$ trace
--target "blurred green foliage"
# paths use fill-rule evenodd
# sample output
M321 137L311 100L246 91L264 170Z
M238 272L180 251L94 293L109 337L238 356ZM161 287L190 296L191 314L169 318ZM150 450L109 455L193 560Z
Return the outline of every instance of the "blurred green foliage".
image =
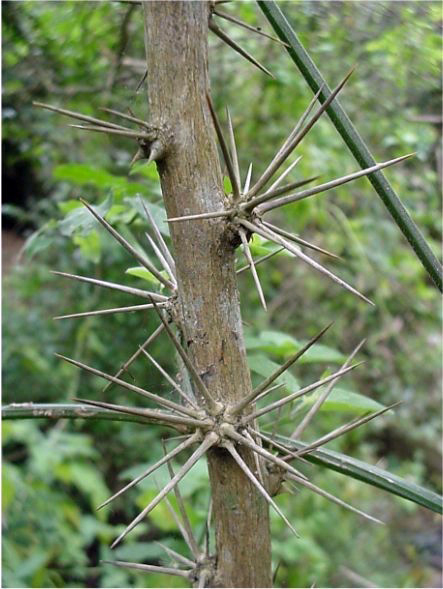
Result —
M128 239L144 248L146 224L138 195L144 198L167 236L156 167L139 164L127 173L135 147L128 139L87 134L68 128L64 118L30 106L34 99L97 116L102 105L147 118L145 88L136 91L144 70L142 25L138 6L115 2L3 2L3 120L4 214L27 239L20 263L4 279L3 316L3 402L56 402L78 397L102 398L103 382L53 358L56 350L113 373L158 325L149 312L53 322L51 316L132 304L130 296L54 277L52 269L143 287L145 276L134 270L135 263L87 214L77 198L91 201ZM269 307L267 315L261 310L251 277L246 273L239 278L249 360L254 382L258 382L332 319L336 322L323 341L280 381L290 389L333 371L363 336L369 339L359 356L367 360L366 366L349 376L305 435L308 442L377 403L406 402L392 414L331 444L332 448L381 465L395 473L439 490L441 474L440 433L440 301L437 293L367 181L362 180L285 208L273 217L286 228L343 257L327 265L377 302L373 310L283 253L258 268ZM3 424L3 586L8 587L159 587L184 586L181 580L99 565L99 559L116 558L157 563L165 561L157 539L186 554L186 548L162 503L112 555L108 544L158 489L152 476L104 511L95 512L95 506L160 456L165 429L124 423L26 421ZM441 125L429 123L425 116L441 113L441 4L436 2L319 2L281 2L282 8L329 83L335 84L356 61L359 67L340 99L379 162L416 150L417 157L386 173L437 254L441 232L438 166ZM296 541L272 513L273 547L277 586L354 586L349 570L380 586L417 587L435 584L439 519L433 514L332 472L307 467L315 483L384 520L389 525L376 527L304 490L277 499L303 538ZM256 174L263 170L312 96L282 48L222 21L221 25L272 70L277 80L268 79L214 39L210 39L210 71L217 110L230 104L244 176L251 160ZM298 174L329 179L351 172L357 167L329 121L322 119L300 146ZM201 462L181 486L194 528L202 538L209 496L206 468ZM141 359L131 367L130 377L150 389L170 394L165 382ZM163 335L152 345L151 352L170 373L176 371L169 344ZM223 8L252 24L263 26L263 18L252 2ZM313 402L313 394L282 417L278 431L289 436L295 419ZM113 386L106 397L113 402L128 402L127 394ZM273 248L255 237L253 251L258 257Z

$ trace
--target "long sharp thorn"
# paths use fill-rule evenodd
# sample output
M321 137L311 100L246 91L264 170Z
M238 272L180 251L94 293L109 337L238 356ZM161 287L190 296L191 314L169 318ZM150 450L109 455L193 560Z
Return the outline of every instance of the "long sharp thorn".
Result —
M151 224L153 230L159 246L168 264L171 269L174 279L176 274L175 262L156 222L148 207L146 205L143 199L140 197L141 202L145 213L147 218Z
M196 432L154 464L140 475L134 479L120 490L97 507L96 509L99 510L117 498L151 474L182 451L198 441L201 438L199 432Z
M217 212L211 212L194 214L181 216L180 217L166 218L166 222L170 223L177 222L182 222L192 220L199 220L226 217L230 215L232 211L219 211Z
M75 366L114 383L139 394L162 406L174 411L197 419L200 415L196 411L168 400L139 387L126 382L80 362L56 353L56 356Z
M292 480L309 489L315 493L322 496L327 499L373 522L380 524L385 524L382 521L354 507L331 494L318 487L312 483L291 474L285 475Z
M306 110L272 160L256 183L249 191L247 195L247 199L252 198L268 181L289 156L293 150L291 149L291 145L315 104L324 86L321 86L311 101Z
M265 390L255 398L254 402L257 402L269 393L273 391L283 387L285 383L281 383L279 384L274 385L268 389Z
M262 225L255 225L246 220L242 219L240 222L246 227L279 245L283 245L288 251L308 264L318 271L324 274L344 288L356 296L372 306L376 306L373 302L347 283L343 280L328 270L320 264L305 254L286 240Z
M166 302L169 297L141 289L126 286L120 284L87 277L79 275L75 275L57 271L51 271L52 274L87 283L102 287L120 291L125 293L142 297L146 299L153 299L159 302Z
M219 405L212 396L201 378L189 356L180 343L168 324L162 313L156 304L154 303L156 309L159 317L164 326L167 333L184 363L197 387L207 404L209 408L216 409Z
M269 193L280 185L283 180L293 169L299 162L301 160L302 156L298 156L288 167L277 179L266 191L266 193Z
M245 255L250 267L252 274L258 293L260 301L265 311L267 310L266 302L264 296L263 291L255 267L253 258L251 253L249 247L248 241L244 230L240 229L239 231L244 250Z
M331 189L372 173L382 169L396 164L415 155L415 153L411 153L385 162L383 162L340 178L333 180L303 191L274 200L274 201L261 204L256 210L262 214L275 208L299 201L314 195Z
M148 303L150 304L145 304L123 307L106 309L91 311L77 313L53 317L54 320L60 320L77 318L81 318L93 316L100 316L104 315L121 313L141 311L150 309L154 308L154 304ZM159 305L163 306L164 302Z
M189 427L200 427L205 424L200 420L163 412L158 410L153 410L141 408L135 408L107 403L99 401L87 400L78 398L74 398L74 400L85 404L116 411L122 413L144 417L151 422L156 422L169 425L170 427L174 427L178 430L183 431Z
M252 431L258 436L269 444L273 446L278 450L282 451L290 455L291 458L298 458L298 457L295 452L291 452L288 448L282 445L277 442L271 437L269 437L262 433L257 430L251 428ZM287 459L286 455L283 459L285 460Z
M247 202L242 204L242 208L245 210L251 210L256 207L284 193L289 191L303 186L319 178L319 175L302 180L301 180L273 190L257 196L253 198Z
M141 350L142 352L159 371L173 387L181 397L195 409L198 410L198 408L188 395L183 391L175 381L151 355L145 350Z
M234 415L240 412L249 404L253 403L256 398L264 391L293 364L314 344L318 341L327 330L332 326L333 322L331 322L325 327L300 349L293 355L281 366L258 386L248 395L233 407L232 411ZM270 388L268 392L272 392Z
M127 534L143 520L178 483L192 468L196 463L207 451L211 447L217 442L218 437L214 432L210 432L205 438L197 449L179 470L172 480L168 482L162 490L148 505L126 528L117 538L112 544L110 548L115 548Z
M185 507L183 499L180 492L178 484L174 486L174 492L176 499L178 508L183 522L183 526L186 531L188 539L192 547L192 553L197 555L200 551L198 545L193 533L191 524L188 517ZM167 465L169 474L172 481L175 475L175 474L171 463L168 461ZM162 439L164 452L166 453L166 449L164 441Z
M258 454L254 452L253 454L254 458L255 466L258 477L259 480L263 487L265 484L263 477L262 468L260 462L260 458ZM248 439L253 441L254 443L254 440L248 431L244 431L245 435Z
M99 562L106 564L110 564L118 567L135 569L159 574L164 574L181 577L189 579L192 573L192 570L187 571L174 568L165 567L153 565L144 564L122 561L114 561L102 560Z
M249 165L246 177L243 190L243 194L246 194L249 190L251 180L252 172L252 163L249 164L251 165Z
M209 29L215 34L223 41L229 46L253 64L259 69L266 74L275 80L275 76L266 68L259 62L248 52L239 45L230 37L223 31L218 26L211 18L209 24Z
M200 552L197 546L197 551L194 550L194 547L186 529L184 527L182 522L178 516L168 498L169 497L164 498L167 508L175 522L185 542L190 551L193 555L196 562L200 556Z
M160 542L156 541L156 545L157 544L172 558L178 562L182 562L181 563L191 567L195 567L195 562L183 556L179 553Z
M307 477L293 467L288 464L278 457L269 452L257 444L246 437L236 432L234 428L231 428L228 435L237 442L245 445L255 452L262 456L267 460L274 463L282 468L286 471L291 473L303 480L308 480Z
M291 439L299 439L309 424L317 413L332 391L338 381L338 379L331 381L325 390L321 393L295 430L291 436ZM349 366L355 356L367 340L363 339L346 359L341 368L345 368Z
M148 240L158 259L166 272L175 286L176 288L176 283L174 275L172 269L167 262L160 249L151 237L146 231L145 235Z
M277 254L281 252L285 249L282 245L281 247L280 247L274 251L262 257L255 260L255 266L262 263L262 262L266 261ZM238 275L239 274L242 273L250 268L249 264L247 265L242 267L236 271Z
M266 221L262 220L262 224L269 229L282 236L298 244L323 254L336 259L342 259L341 257L315 245L303 239L296 235L294 235Z
M84 199L80 199L81 201L91 213L114 238L130 253L149 271L163 284L167 287L173 290L174 289L174 285L162 275L152 263L143 256L124 238L97 212Z
M230 145L230 149L232 160L233 166L233 170L236 180L236 189L238 192L238 196L240 196L240 188L241 184L239 164L238 159L238 154L235 139L234 130L230 113L228 107L226 107L226 112L227 116L229 133Z
M137 358L141 354L141 350L146 348L163 330L164 328L163 324L160 324L154 331L136 351L121 367L118 372L113 376L118 379L129 367ZM107 391L114 384L110 381L102 390L103 393Z
M298 398L305 395L319 387L328 383L335 378L343 376L365 362L360 362L344 369L342 369L325 378L315 382L293 393L281 400L275 402L267 406L248 415L244 418L246 421L250 421L255 418L265 414Z
M361 418L354 419L349 423L334 430L328 434L320 438L314 442L303 448L303 450L298 451L294 454L298 457L308 453L334 439L358 427L391 410L399 404L398 402Z
M153 131L154 127L145 121L134 116L112 109L105 107L100 107L101 111L120 117L124 119L135 123L144 127L148 130ZM156 128L155 131L159 131Z
M152 140L152 135L139 131L135 131L124 129L116 129L104 126L84 125L70 124L69 127L82 130L101 133L111 134L137 139L141 139Z
M266 33L259 28L250 25L234 17L229 14L222 12L217 9L212 12L220 17L232 22L246 29L256 33L260 35L270 39L282 45L289 47L289 45L283 41L273 36Z
M42 108L79 120L93 124L115 129L126 130L126 128L120 125L105 121L79 113L72 111L56 107L51 105L38 102L34 101L32 104L34 106Z
M229 442L225 442L226 447L239 467L250 481L257 489L264 498L269 503L290 529L297 537L299 537L298 533L268 493L264 487L256 478L247 465L236 450L233 444Z
M230 181L232 186L235 199L238 199L240 194L240 190L233 164L228 148L223 135L222 129L210 96L207 92L206 95L207 101L210 113L221 149L223 154Z

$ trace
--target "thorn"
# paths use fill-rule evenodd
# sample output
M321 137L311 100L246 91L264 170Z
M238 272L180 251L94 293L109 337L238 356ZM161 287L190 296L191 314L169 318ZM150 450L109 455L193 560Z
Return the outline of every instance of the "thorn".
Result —
M190 567L195 567L196 563L189 559L183 556L179 553L173 550L164 544L156 540L156 544L158 544L170 557L183 564Z
M229 46L253 64L259 69L263 72L268 75L273 79L276 77L259 62L248 52L239 45L221 29L218 26L211 18L209 24L209 29L215 34L223 41Z
M266 303L261 285L256 271L253 258L251 253L249 247L248 241L244 230L240 228L239 232L244 249L245 255L250 267L252 274L258 293L260 301L265 311L267 310Z
M299 162L302 158L302 156L298 156L288 167L277 179L266 191L267 194L279 186L278 185L283 181L283 180L293 169Z
M186 408L178 404L163 398L146 390L109 375L99 370L77 361L57 353L56 352L55 356L75 366L102 378L113 382L131 391L139 394L162 406L179 413L179 414L183 414L193 418L199 418L199 413L189 408Z
M261 222L264 226L278 234L288 239L293 241L298 244L311 249L320 253L326 255L335 259L342 260L341 257L315 245L303 239L296 235L294 235L266 221L262 220Z
M291 47L286 42L282 41L276 37L275 37L264 32L260 29L252 26L234 17L229 14L222 12L218 10L214 10L213 13L220 17L232 22L246 29L256 33L260 35L270 39L286 47Z
M86 122L97 125L110 128L117 129L125 130L126 128L120 125L105 121L76 112L60 108L47 104L34 101L33 100L32 105L38 107L55 112L60 114Z
M263 194L258 196L247 202L241 204L241 208L245 210L251 210L257 206L278 196L296 188L298 188L310 183L319 178L319 176L317 175L304 180L298 181L276 189L272 191L269 190Z
M192 468L196 463L217 441L218 437L214 432L210 432L206 436L197 449L185 463L171 481L168 482L162 490L148 505L126 528L117 538L112 544L110 548L115 548L128 533L137 526L140 521L146 517L173 488Z
M138 131L134 131L127 129L117 129L109 127L104 126L84 125L70 124L69 127L87 131L96 132L102 133L113 134L130 138L152 140L152 136L144 132Z
M312 338L299 350L293 355L281 366L275 371L248 395L234 406L231 410L231 413L235 415L241 412L248 405L253 403L260 394L264 391L308 350L312 345L316 343L333 324L333 322L331 322ZM274 389L269 389L269 392Z
M100 107L101 111L120 117L124 119L135 123L144 127L149 131L150 131L154 134L152 138L153 140L157 136L159 129L150 124L143 120L128 114L115 110L105 107Z
M195 214L177 217L169 218L166 219L166 222L170 223L175 222L181 222L190 220L207 219L217 218L222 217L226 217L230 215L232 211L221 211L219 212L211 212Z
M82 318L87 317L121 313L131 312L135 312L154 308L153 304L144 304L140 305L130 306L125 307L105 309L92 311L83 312L53 317L54 320L60 320ZM164 306L164 304L160 303L160 305Z
M236 189L238 192L238 198L240 195L240 185L241 185L239 164L238 159L238 154L235 139L234 131L232 121L228 107L226 107L226 112L228 123L229 134L230 142L230 150L232 159L233 167L233 172L236 179Z
M251 183L252 169L252 163L250 163L245 181L245 182L243 190L243 194L245 194L249 191L250 181Z
M171 268L172 274L175 280L176 274L175 262L170 252L168 247L154 218L149 209L146 205L143 199L140 196L140 200L146 216L151 225L160 248L163 254L168 265Z
M99 562L106 564L110 564L118 567L135 569L160 574L166 574L185 578L189 580L192 573L192 570L187 571L174 568L171 568L153 565L142 564L130 562L122 561L114 561L102 560Z
M348 175L319 185L301 192L286 196L269 203L262 204L257 210L262 214L278 207L295 202L297 202L311 196L331 189L380 170L387 167L398 163L414 155L414 152L370 167L353 173Z
M99 505L96 509L98 511L111 502L154 472L164 464L173 458L187 448L201 439L201 433L196 432L187 439L145 471L105 501Z
M256 266L276 255L284 250L284 246L280 247L274 251L262 257L255 260L255 266ZM250 268L249 264L245 266L244 266L236 271L237 275L242 273Z

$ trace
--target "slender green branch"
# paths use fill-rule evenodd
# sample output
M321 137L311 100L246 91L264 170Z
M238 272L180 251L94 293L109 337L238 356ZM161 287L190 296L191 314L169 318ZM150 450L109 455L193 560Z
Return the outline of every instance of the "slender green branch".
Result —
M124 421L141 423L145 424L150 421L145 418L133 415L125 414L105 409L92 407L87 405L77 404L35 404L30 402L28 403L14 403L6 406L2 406L1 415L3 420L9 419L34 419L38 418L55 419L99 419L115 421Z
M377 171L367 176L369 180L387 208L396 223L414 250L417 256L439 290L443 292L442 279L442 266L432 251L396 193L381 171ZM331 92L320 72L301 43L299 39L277 4L274 0L257 0L259 6L280 39L287 44L287 50L290 56L315 94L322 85L323 88L319 95L319 100L322 104L327 100ZM336 98L326 110L332 122L359 164L363 168L367 168L376 164L370 151Z

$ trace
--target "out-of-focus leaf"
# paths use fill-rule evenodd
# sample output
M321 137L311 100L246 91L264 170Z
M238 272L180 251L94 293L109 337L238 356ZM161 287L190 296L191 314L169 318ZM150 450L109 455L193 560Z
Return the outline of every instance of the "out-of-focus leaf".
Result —
M76 208L69 213L63 220L59 222L59 228L62 234L69 237L75 233L79 233L84 236L97 226L98 222L92 214L88 210L86 207L82 206L81 208ZM109 196L99 205L91 207L103 217L110 208L112 203L112 198Z
M125 273L142 279L152 284L163 287L162 283L148 270L145 268L140 266L138 267L133 267L126 269ZM161 274L166 276L164 272Z
M143 204L141 203L140 199L143 199L143 203L148 209L152 215L159 229L163 235L169 236L169 229L167 221L166 223L167 216L164 207L150 202L139 194L135 197L129 197L124 199L124 201L137 210L141 218L146 220L146 215Z
M384 408L384 405L368 397L343 388L335 387L334 388L322 405L320 411L341 411L350 412L358 414L365 413L371 411L377 411ZM318 389L309 396L304 397L303 404L309 406L313 405L322 392L322 389Z
M281 366L263 355L253 355L248 357L248 363L251 370L265 379L277 370ZM287 370L274 382L284 384L287 389L294 391L299 387L298 380Z

